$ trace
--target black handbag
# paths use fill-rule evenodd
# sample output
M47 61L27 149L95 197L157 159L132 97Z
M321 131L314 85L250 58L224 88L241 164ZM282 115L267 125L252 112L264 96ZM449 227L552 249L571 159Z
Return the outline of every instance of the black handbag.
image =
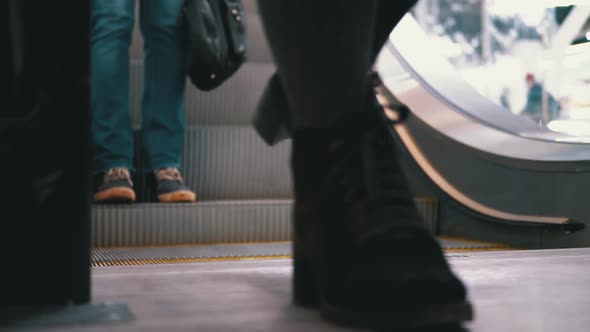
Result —
M184 33L185 53L185 71L190 80L198 89L206 91L217 88L235 73L247 59L247 46L244 10L240 0L186 0L181 15L181 25Z

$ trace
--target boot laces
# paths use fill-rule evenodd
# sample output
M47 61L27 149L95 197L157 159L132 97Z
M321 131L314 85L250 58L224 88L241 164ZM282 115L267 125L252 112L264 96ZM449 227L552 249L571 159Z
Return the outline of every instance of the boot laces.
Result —
M343 195L344 201L352 218L353 222L351 231L360 235L361 239L371 237L376 233L383 233L392 226L391 218L400 219L413 216L414 203L412 199L395 155L393 138L388 127L398 121L386 120L386 123L381 123L361 134L359 138L337 142L331 145L331 151L337 154L336 160L338 160L331 174L336 178L334 179Z

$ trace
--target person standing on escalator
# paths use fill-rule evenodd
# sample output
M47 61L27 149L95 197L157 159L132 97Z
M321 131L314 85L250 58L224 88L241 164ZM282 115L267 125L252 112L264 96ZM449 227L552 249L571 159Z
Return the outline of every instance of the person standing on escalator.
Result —
M561 106L559 102L547 91L546 91L541 83L537 81L534 75L530 73L528 73L525 78L528 91L527 94L527 101L522 113L523 114L536 123L544 123L556 119L560 116ZM544 105L547 106L546 116L544 110ZM542 99L546 98L546 104Z
M92 134L95 147L94 172L97 181L93 200L98 203L115 202L134 202L136 198L132 180L133 140L129 106L130 102L129 53L134 23L136 0L91 0L91 92ZM183 50L179 17L184 0L140 0L140 27L144 41L144 78L141 109L141 127L144 146L146 150L148 167L155 174L158 199L162 202L193 202L196 198L195 194L185 186L179 169L185 129L184 108L185 74L183 70Z

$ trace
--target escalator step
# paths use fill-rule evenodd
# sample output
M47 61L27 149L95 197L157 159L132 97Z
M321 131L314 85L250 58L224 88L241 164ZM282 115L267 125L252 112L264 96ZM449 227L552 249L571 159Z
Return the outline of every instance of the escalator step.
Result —
M217 201L188 204L145 203L129 205L95 205L92 210L92 246L98 248L150 246L192 245L199 244L290 241L291 237L291 200L239 200L237 201ZM435 233L438 217L438 203L434 198L416 198L417 206L431 230Z
M234 126L210 126L198 127L194 126L188 129L184 153L183 166L187 183L193 186L195 190L203 200L233 199L292 198L291 175L289 168L290 142L285 142L273 147L268 147L250 127Z
M288 167L289 163L290 141L285 141L274 147L267 146L259 137L252 128L243 126L208 126L192 126L187 129L181 168L187 185L196 192L198 201L248 199L283 199L292 197L291 180L291 175ZM136 133L136 163L135 167L139 174L143 174L145 167L140 135ZM145 178L135 180L139 190L145 187Z
M127 205L95 205L92 210L92 246L98 247L159 246L185 244L285 241L290 239L290 200L266 200L264 201L229 201L203 202L191 204L176 204L154 203Z

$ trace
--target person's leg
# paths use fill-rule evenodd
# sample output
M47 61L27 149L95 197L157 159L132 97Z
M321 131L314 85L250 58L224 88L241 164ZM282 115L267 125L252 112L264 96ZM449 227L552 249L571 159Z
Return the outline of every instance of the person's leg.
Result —
M377 6L377 0L355 1L283 1L259 0L260 8L266 34L288 98L290 108L294 110L293 119L295 127L325 127L333 125L337 120L346 115L358 112L363 109L367 101L368 71L370 66L375 13Z
M92 135L95 148L94 162L95 186L94 201L99 202L131 202L135 200L135 194L129 171L132 167L133 151L133 140L129 107L129 50L134 22L134 0L115 0L109 1L93 0L91 7L91 91Z
M294 299L297 304L308 306L321 305L322 312L326 317L346 323L379 327L396 327L419 324L454 323L471 318L471 308L465 301L466 291L461 281L454 276L444 258L441 248L422 222L394 152L396 148L382 109L375 106L368 76L377 48L374 44L378 37L383 43L387 33L374 33L378 1L354 0L333 2L313 0L288 1L258 0L265 29L294 120L293 145L291 164L294 176L295 196L294 227ZM391 12L392 17L402 17L401 12ZM408 10L406 5L397 11Z
M182 184L182 178L178 171L181 161L185 132L184 96L185 92L184 54L183 50L182 33L179 23L179 17L184 1L180 0L140 0L140 25L144 40L144 57L145 61L144 82L142 101L142 135L148 159L148 168L153 171L163 170L157 174L158 186L157 190L159 199L168 202L195 201L195 195Z
M129 49L134 21L134 0L115 0L111 1L93 0L91 11L91 101L93 142L96 146L94 172L99 173L105 172L112 168L118 167L131 168L133 155L133 142L129 106Z
M288 138L291 134L293 125L292 112L290 112L282 80L276 72L269 81L257 108L253 123L256 130L259 134L269 145L273 145L284 139ZM377 10L374 34L374 40L371 47L372 51L370 60L370 64L374 62L391 32L404 15L414 6L417 0L401 0L397 1L383 0L379 0L377 6ZM305 119L301 119L300 113L298 113L299 122L314 122L316 121L325 122L324 117L320 118L314 118L314 115L305 113ZM312 120L304 120L310 118Z
M183 69L183 51L181 33L178 19L184 0L140 0L140 25L144 40L144 77L142 103L142 130L149 166L152 170L168 167L179 167L184 138L185 127L184 110L185 76Z

